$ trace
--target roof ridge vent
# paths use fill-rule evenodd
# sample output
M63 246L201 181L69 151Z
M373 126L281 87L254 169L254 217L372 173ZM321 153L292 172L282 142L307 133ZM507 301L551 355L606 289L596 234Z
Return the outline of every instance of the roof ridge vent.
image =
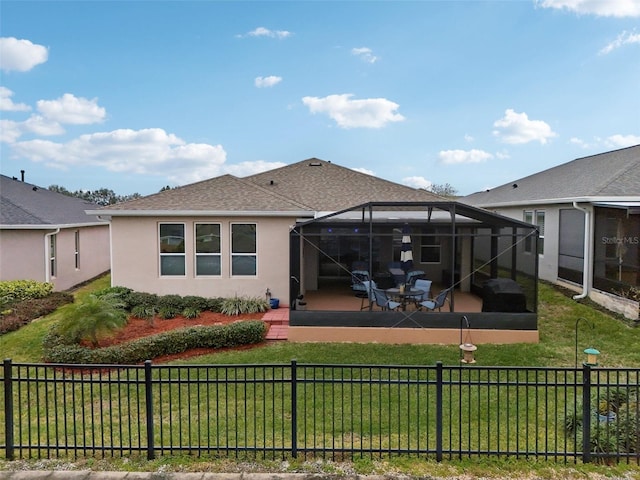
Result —
M322 166L322 163L319 161L313 161L308 164L310 166Z

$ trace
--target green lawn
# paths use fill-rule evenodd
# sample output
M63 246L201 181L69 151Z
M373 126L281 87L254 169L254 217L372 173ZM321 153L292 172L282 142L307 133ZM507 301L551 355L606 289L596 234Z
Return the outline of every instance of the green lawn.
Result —
M540 343L533 345L480 345L476 356L479 365L573 367L575 360L576 319L581 318L579 329L579 350L592 345L601 351L600 364L609 367L625 366L637 368L640 364L640 329L629 322L576 302L547 284L540 284L539 319ZM369 364L373 362L378 365L432 365L441 360L446 365L459 365L459 351L457 346L354 344L297 344L279 342L247 350L222 352L173 363L174 365L213 364L286 364L295 358L299 364ZM360 473L383 473L392 471L423 475L427 474L445 476L444 469L453 469L448 473L455 475L461 472L481 472L498 473L521 472L532 469L540 475L557 477L560 470L562 478L585 478L588 472L606 472L612 475L623 470L639 473L636 467L622 465L604 470L594 465L576 466L569 470L557 466L502 459L490 459L448 462L446 467L417 459L396 458L378 462L365 459L355 460L349 465ZM51 316L34 322L18 331L0 337L0 348L3 358L10 358L16 363L39 362L41 354L41 341L47 330L64 312L64 307ZM122 460L109 460L112 469L153 469L167 463L181 462L186 470L197 471L202 468L203 459L168 456L152 462L138 461L135 467L121 465ZM331 386L339 390L311 391L304 395L311 406L318 399L325 399L313 409L321 408L345 397L342 386ZM109 278L105 277L79 290L76 294L78 300L91 291L109 286ZM218 459L206 468L227 471L238 468L239 460L232 466ZM165 400L182 396L186 399L193 394L187 385L179 386ZM401 385L397 391L380 391L376 398L399 398L407 393ZM308 471L309 465L302 461L291 459L286 471ZM116 402L122 392L110 390L105 397L105 392L92 392L96 401L103 401L110 396ZM336 466L330 462L314 462L316 466L322 464L323 473L335 473ZM284 466L261 462L258 469L281 471ZM243 392L232 404L225 396L220 405L239 405L236 400L244 402L245 396ZM189 433L188 420L199 413L195 410L186 413L184 431ZM242 420L232 409L227 412L228 422ZM460 407L465 409L482 408L475 400ZM404 441L401 437L391 437L383 439L390 442ZM416 428L416 425L401 424L401 429ZM344 438L325 439L338 442L349 440ZM201 419L209 421L206 408ZM268 416L258 412L259 417L271 421ZM258 411L263 405L257 404L252 407ZM345 398L355 397L352 391ZM316 422L315 412L310 419ZM510 395L519 395L515 389ZM370 427L373 433L377 424ZM316 421L325 421L323 416Z
M611 367L629 366L636 367L640 365L640 328L633 326L633 322L609 315L582 303L578 303L547 284L540 282L539 295L539 322L540 342L536 344L492 345L480 345L475 355L479 364L501 366L574 366L575 360L576 319L581 318L578 331L579 349L579 362L583 361L582 351L591 345L601 352L599 360L601 365ZM376 364L426 365L441 361L446 365L459 363L459 351L457 346L420 345L400 345L331 343L312 343L300 344L280 342L242 351L229 351L189 359L176 364L215 364L288 362L295 358L299 363L327 363L368 364L374 358ZM16 362L40 362L42 355L42 339L48 330L64 313L64 307L49 316L38 320L15 332L0 336L0 351L3 359L9 358ZM109 286L110 278L105 276L79 289L75 294L78 301L91 292Z

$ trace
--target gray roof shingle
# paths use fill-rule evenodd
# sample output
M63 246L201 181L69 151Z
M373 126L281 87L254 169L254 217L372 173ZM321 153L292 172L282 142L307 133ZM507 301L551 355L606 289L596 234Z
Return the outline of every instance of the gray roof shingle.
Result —
M65 195L2 175L0 175L0 226L43 226L52 227L70 225L87 225L101 223L96 216L87 216L85 210L98 207L96 205L81 199Z
M272 170L242 178L225 175L104 208L109 212L158 211L195 212L199 211L234 212L303 212L337 211L372 201L440 201L444 199L424 190L415 189L313 158Z
M521 204L525 203L577 198L594 197L610 198L617 197L640 196L640 144L631 147L576 159L566 163L508 183L484 192L474 193L460 200L466 203L479 206L488 206L513 203Z
M189 185L164 191L137 199L105 207L107 211L188 211L192 212L203 211L217 211L254 212L262 211L297 212L309 209L293 201L245 180L231 175L224 175Z
M412 188L315 158L311 158L286 166L247 177L246 179L310 207L316 211L337 211L368 202L440 201L444 199L427 191Z

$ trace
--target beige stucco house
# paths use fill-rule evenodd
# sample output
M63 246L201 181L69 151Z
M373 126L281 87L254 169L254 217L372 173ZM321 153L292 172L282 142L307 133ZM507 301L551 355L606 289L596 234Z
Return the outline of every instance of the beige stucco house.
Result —
M634 319L638 319L638 303L620 294L632 288L640 289L640 145L580 158L494 188L464 197L461 201L513 218L536 224L541 233L537 249L530 244L526 245L528 255L538 257L540 278L575 290L577 299L587 297L604 306Z
M139 199L86 212L109 220L111 226L112 284L160 294L198 295L207 297L264 296L267 290L285 305L290 303L290 232L297 222L372 200L385 201L431 201L441 199L428 192L397 184L324 161L313 158L277 169L242 178L226 175L162 192Z
M537 342L537 285L536 258L525 257L518 246L522 237L537 242L537 230L531 225L372 176L322 160L313 158L244 178L225 175L115 205L86 211L109 222L111 228L112 284L150 293L226 297L241 296L278 298L281 306L289 306L289 338L295 341L375 341L391 343L438 343L459 341L462 319L482 342ZM403 230L406 226L413 231L413 266L434 283L434 288L448 290L448 308L430 312L382 310L356 297L352 289L354 264L363 265L380 288L392 290L396 284L389 265L401 259ZM481 298L484 281L501 278L518 286L518 308L495 307L486 312ZM320 308L318 302L297 309L298 294L328 298L329 306ZM345 307L337 299L340 295L356 308Z
M110 267L109 225L95 216L87 217L85 210L96 206L83 200L71 197L30 184L21 179L0 175L0 280L20 280L25 279L52 283L57 291L65 290L106 272Z

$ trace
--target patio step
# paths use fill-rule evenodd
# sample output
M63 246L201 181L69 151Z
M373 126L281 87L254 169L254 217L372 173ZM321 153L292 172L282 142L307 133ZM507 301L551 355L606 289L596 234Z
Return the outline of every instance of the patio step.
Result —
M269 309L264 315L262 319L269 324L269 329L266 336L266 340L288 340L289 310L288 308Z

